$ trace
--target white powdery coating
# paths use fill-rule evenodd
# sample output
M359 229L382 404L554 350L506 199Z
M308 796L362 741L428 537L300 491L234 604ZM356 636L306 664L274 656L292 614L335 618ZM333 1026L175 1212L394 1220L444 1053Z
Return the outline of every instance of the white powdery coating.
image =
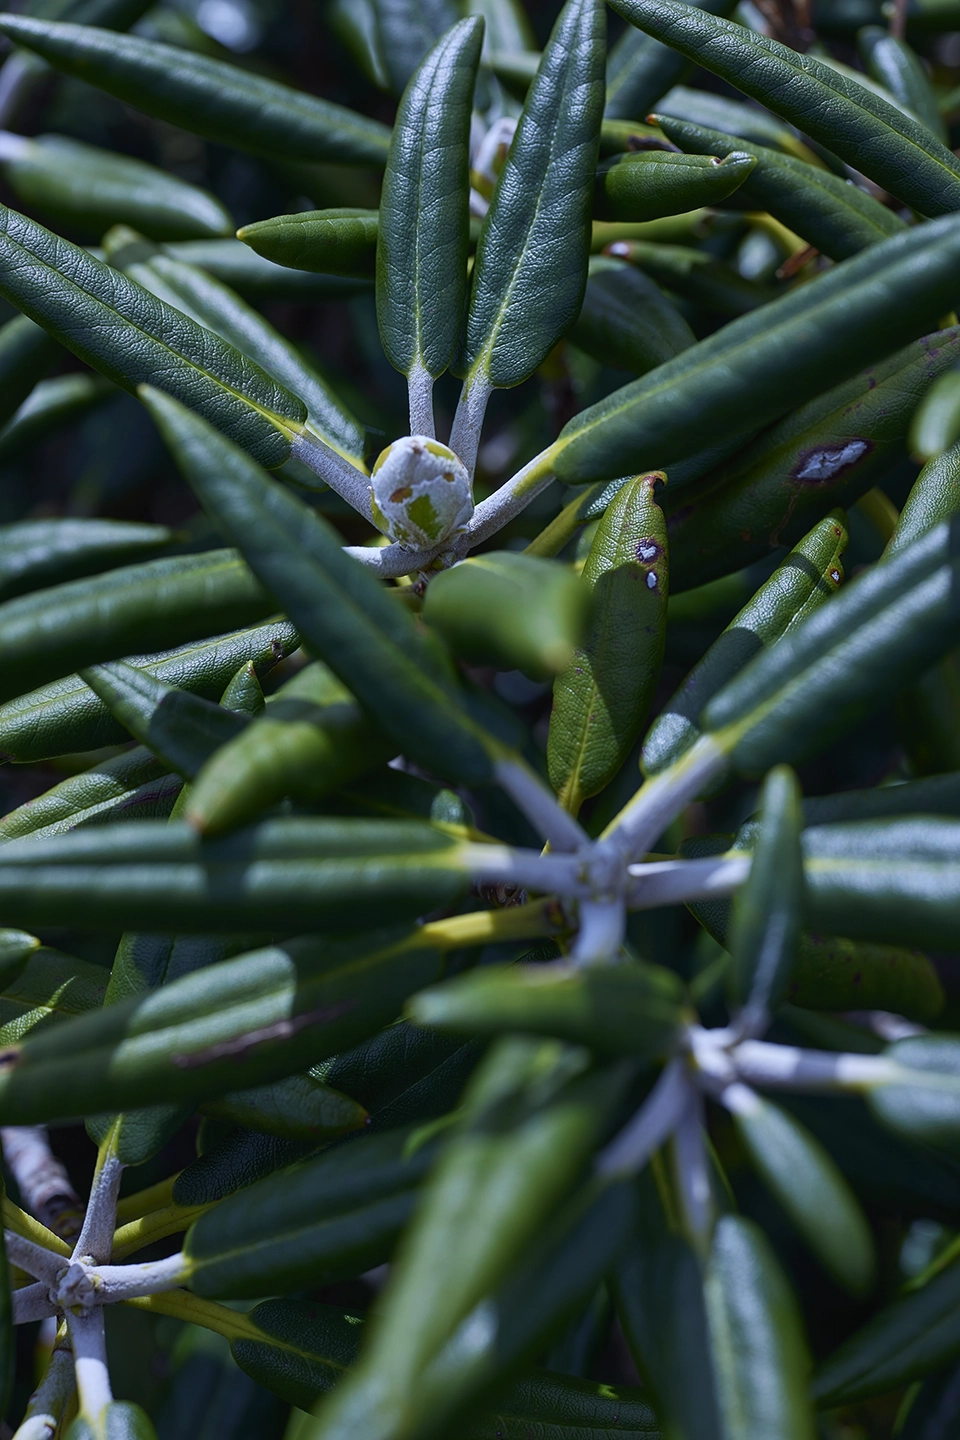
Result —
M371 479L371 494L374 522L390 539L406 547L429 548L463 532L472 517L474 509L471 481L466 469L454 452L440 442L424 436L408 436L396 441L382 452L375 465Z

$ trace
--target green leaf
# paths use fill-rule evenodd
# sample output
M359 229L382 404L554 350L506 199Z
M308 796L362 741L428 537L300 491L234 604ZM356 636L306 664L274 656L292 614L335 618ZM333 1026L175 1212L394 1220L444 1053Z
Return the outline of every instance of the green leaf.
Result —
M654 283L635 267L607 256L593 256L590 261L587 286L579 316L570 334L572 343L603 364L641 374L672 358L696 342L687 321Z
M142 645L156 650L267 616L276 605L233 550L219 550L200 555L158 559L120 568L95 577L68 582L0 604L0 694L7 700L49 680L68 675L78 666L115 659Z
M309 1141L317 1145L363 1126L368 1118L366 1110L354 1100L317 1080L309 1072L250 1089L232 1091L202 1105L203 1114L217 1120L287 1139Z
M189 827L149 821L88 828L66 835L12 842L4 846L0 882L5 917L43 914L47 925L69 914L72 926L204 933L243 930L258 933L323 926L344 929L377 922L384 914L413 915L453 903L469 887L469 857L438 830L415 822L344 821L304 819L270 820L254 831L205 842Z
M249 299L260 300L291 298L309 301L347 298L370 290L370 282L362 278L313 273L302 269L291 269L261 256L252 248L238 239L169 242L163 248L171 257L205 270Z
M931 460L952 447L960 438L960 372L954 369L940 375L918 407L910 430L910 446L914 456L925 461Z
M168 769L192 779L217 749L234 738L244 727L244 720L235 714L185 691L166 685L155 677L122 662L82 669L80 676L133 736L155 753Z
M756 157L740 152L734 147L722 158L658 151L648 151L616 158L605 166L598 176L596 213L599 219L646 221L687 212L701 206L719 205L738 190L756 167Z
M888 544L884 558L888 558L903 551L921 535L941 522L952 518L960 507L960 444L956 444L927 461L914 483L901 512L895 531Z
M656 104L656 111L696 125L709 127L738 138L778 149L818 168L827 168L825 162L799 138L797 131L768 111L709 92L677 85Z
M426 623L443 637L455 655L472 663L519 670L541 680L566 669L583 634L590 610L589 593L573 570L564 565L508 551L493 551L465 561L431 579L422 609Z
M639 735L659 677L665 639L668 580L667 535L656 493L663 476L659 472L635 478L624 485L602 517L584 566L583 577L592 590L594 614L585 643L555 683L547 752L550 779L564 806L576 815L583 800L603 789L622 765Z
M510 387L529 377L575 320L583 299L590 239L590 210L602 112L605 17L598 0L569 0L557 21L529 93L480 235L473 272L468 315L458 372L467 376L467 385Z
M9 38L43 56L54 67L98 87L135 108L187 130L231 146L281 158L367 165L383 165L390 134L379 122L224 61L140 37L117 34L88 25L59 24L7 14L0 25Z
M61 348L45 330L24 316L17 316L0 327L0 421L5 422L11 418L36 385L62 358Z
M231 235L236 227L231 215L212 194L132 157L115 154L60 135L41 135L32 140L0 131L0 168L17 200L50 220L98 238L108 226L121 220L136 226L155 239L171 240Z
M873 1087L868 1092L868 1102L875 1115L887 1126L915 1143L923 1143L947 1149L955 1153L960 1149L960 1122L957 1110L957 1100L960 1089L960 1046L955 1036L916 1036L900 1041L889 1047L884 1054L904 1071L901 1079Z
M675 51L628 26L610 51L607 64L605 119L629 119L646 116L660 98L691 68L688 61ZM734 7L729 0L704 0L699 7L711 13L728 15Z
M0 707L0 751L23 763L127 741L129 734L78 676L74 675L31 692ZM159 679L209 699L217 698L240 662L251 659L259 675L265 675L280 660L300 647L299 635L286 620L276 619L265 624L193 643L160 656L134 656L130 663Z
M406 1012L415 1024L447 1028L463 1033L489 1035L516 1030L555 1036L574 1043L587 1045L605 1055L641 1055L649 1059L667 1056L674 1046L683 1017L682 988L676 976L660 966L634 964L580 969L555 964L546 969L535 965L505 968L488 965L412 997Z
M188 1265L186 1284L194 1293L208 1297L231 1298L273 1294L354 1278L389 1259L399 1233L409 1219L416 1200L417 1187L436 1157L436 1145L412 1146L410 1130L394 1130L362 1137L238 1191L192 1225L183 1246Z
M644 739L641 762L646 776L659 773L689 749L700 735L699 718L707 702L762 649L771 647L796 624L831 598L844 578L840 559L848 540L844 514L836 510L812 528L770 577L736 614L727 627L685 679L683 685L665 705Z
M606 253L638 267L660 286L701 308L725 316L739 316L767 304L775 298L775 293L767 286L743 276L731 265L707 253L684 244L668 244L642 239L617 240L608 246Z
M146 289L213 332L281 384L306 405L308 424L320 437L348 461L363 470L364 433L361 426L300 351L256 311L220 281L181 260L170 257L124 226L109 232L104 241L108 259Z
M322 657L367 710L413 759L419 757L429 770L471 784L491 778L493 745L458 706L449 664L417 627L414 621L359 563L343 552L336 532L215 431L160 392L144 388L143 399L162 428L195 492L220 529L237 541L255 574L275 595L302 630L314 653Z
M170 544L175 536L166 526L121 521L83 518L66 518L51 520L21 520L0 526L0 598L5 599L91 573L98 573L136 560Z
M559 477L571 484L635 470L638 454L647 454L662 466L771 420L836 384L867 362L881 359L932 326L960 293L955 256L960 255L960 221L952 215L889 238L753 312L743 316L644 377L614 392L570 421L548 454ZM737 401L746 393L750 395L749 413Z
M57 1037L38 1036L6 1049L0 1085L0 1114L6 1124L209 1098L297 1074L309 1063L358 1042L394 1017L408 994L439 971L438 951L406 944L393 933L335 942L326 937L307 936L214 965L55 1029ZM175 833L176 825L163 824L163 831ZM141 912L144 925L153 919Z
M38 442L47 439L63 427L77 423L88 413L116 395L115 387L101 376L79 373L40 381L0 432L0 459L7 461Z
M394 746L364 715L350 695L323 665L314 663L288 681L268 703L265 714L212 755L197 776L185 811L191 824L203 834L219 834L244 823L287 796L316 801L334 789L382 765L394 753Z
M258 255L279 266L327 275L369 277L374 275L379 226L377 211L353 208L332 208L278 216L250 223L237 231L237 238Z
M43 945L31 953L25 966L15 978L4 980L3 993L0 997L0 1046L12 1045L35 1029L48 1028L65 1020L99 1008L103 1003L107 982L107 973L102 966L78 959Z
M756 158L757 165L745 179L739 197L757 209L769 213L833 260L842 260L885 237L903 229L903 220L865 191L827 170L812 166L793 156L762 145L735 139L719 131L659 114L656 121L668 139L688 152L723 157L743 151Z
M74 1420L66 1433L66 1440L156 1440L156 1432L147 1414L142 1407L131 1402L110 1400L103 1412L96 1430L82 1414Z
M317 1147L310 1141L293 1141L232 1126L225 1135L209 1146L176 1177L173 1188L173 1203L186 1209L213 1203L316 1152Z
M466 297L469 230L469 146L472 104L484 27L479 19L460 20L430 51L403 92L391 140L379 213L376 298L380 338L389 362L405 375L438 377L450 365L460 334Z
M260 368L184 314L153 297L111 267L16 212L0 206L0 293L40 324L69 349L123 388L134 390L142 381L162 376L170 391L215 421L267 464L279 465L289 456L291 439L301 432L306 407Z
M902 39L878 26L868 26L858 32L857 41L861 56L871 77L888 89L899 103L909 108L923 123L937 139L944 143L948 141L948 132L923 62L914 50Z
M804 903L804 875L800 844L802 820L800 788L793 770L780 765L766 775L760 797L760 825L749 876L734 898L730 929L731 949L734 960L732 978L735 997L754 1026L762 1025L784 997L795 963Z
M830 1156L804 1127L787 1112L744 1087L736 1087L736 1100L730 1093L728 1103L739 1135L758 1174L781 1205L825 1268L851 1294L862 1297L873 1288L876 1261L871 1230L856 1198Z
M960 1264L954 1263L920 1289L894 1300L858 1330L818 1367L813 1379L813 1394L819 1406L837 1405L896 1390L955 1361L960 1352Z
M960 329L955 328L921 340L793 411L751 443L740 454L710 469L677 495L675 508L668 489L664 502L671 541L672 586L675 592L765 556L780 543L796 543L807 527L833 505L847 505L891 474L906 457L907 434L917 399L931 379L952 364L960 353Z
M709 15L673 0L614 0L613 8L638 27L773 110L923 215L942 215L960 206L960 162L926 127L812 55L802 55L775 40L757 34L736 23Z
M717 1224L707 1270L705 1286L709 1327L725 1434L741 1440L813 1440L816 1428L808 1397L809 1362L798 1309L786 1278L763 1231L751 1221L727 1214Z
M373 0L379 42L394 93L400 95L429 50L451 27L457 19L457 10L450 0Z

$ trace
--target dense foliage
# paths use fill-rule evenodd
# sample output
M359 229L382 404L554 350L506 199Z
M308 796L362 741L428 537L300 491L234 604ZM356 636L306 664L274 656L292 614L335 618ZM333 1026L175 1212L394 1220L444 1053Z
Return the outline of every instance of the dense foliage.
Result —
M285 0L34 0L0 19L0 304L0 947L0 1115L5 1183L0 1261L0 1386L8 1433L21 1439L556 1440L943 1440L960 1432L960 755L960 163L960 6L956 0L610 0L329 0L321 10Z

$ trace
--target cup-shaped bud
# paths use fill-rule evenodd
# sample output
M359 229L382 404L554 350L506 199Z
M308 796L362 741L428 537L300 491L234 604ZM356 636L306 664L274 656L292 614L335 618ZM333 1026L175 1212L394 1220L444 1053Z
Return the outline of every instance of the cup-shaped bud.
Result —
M467 470L452 450L434 439L422 436L408 436L394 442L379 455L372 473L371 498L374 523L392 540L406 547L430 548L463 531L471 518L474 508L471 482Z

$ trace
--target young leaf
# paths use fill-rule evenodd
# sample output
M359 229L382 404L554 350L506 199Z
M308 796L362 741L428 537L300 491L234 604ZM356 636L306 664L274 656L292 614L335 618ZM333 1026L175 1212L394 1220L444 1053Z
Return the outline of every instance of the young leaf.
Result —
M901 512L897 525L884 553L884 559L902 552L920 536L941 522L952 518L960 508L960 441L926 463L914 483Z
M462 19L430 50L403 93L391 139L380 206L377 246L377 314L382 345L391 364L420 388L449 367L460 333L466 294L469 227L468 153L472 104L483 33L480 19ZM412 432L434 433L427 406L422 423L411 413Z
M286 159L378 165L384 164L390 133L379 122L221 60L137 36L116 34L88 24L63 24L7 14L0 23L0 29L16 43L30 48L58 69L91 83L142 111L187 130L228 145Z
M378 211L364 209L334 208L279 216L248 224L237 231L237 238L269 262L296 270L339 276L374 276L379 230Z
M597 219L648 221L689 211L702 206L719 205L738 190L756 166L756 157L738 152L735 146L718 162L716 158L654 151L619 157L604 167L598 176Z

